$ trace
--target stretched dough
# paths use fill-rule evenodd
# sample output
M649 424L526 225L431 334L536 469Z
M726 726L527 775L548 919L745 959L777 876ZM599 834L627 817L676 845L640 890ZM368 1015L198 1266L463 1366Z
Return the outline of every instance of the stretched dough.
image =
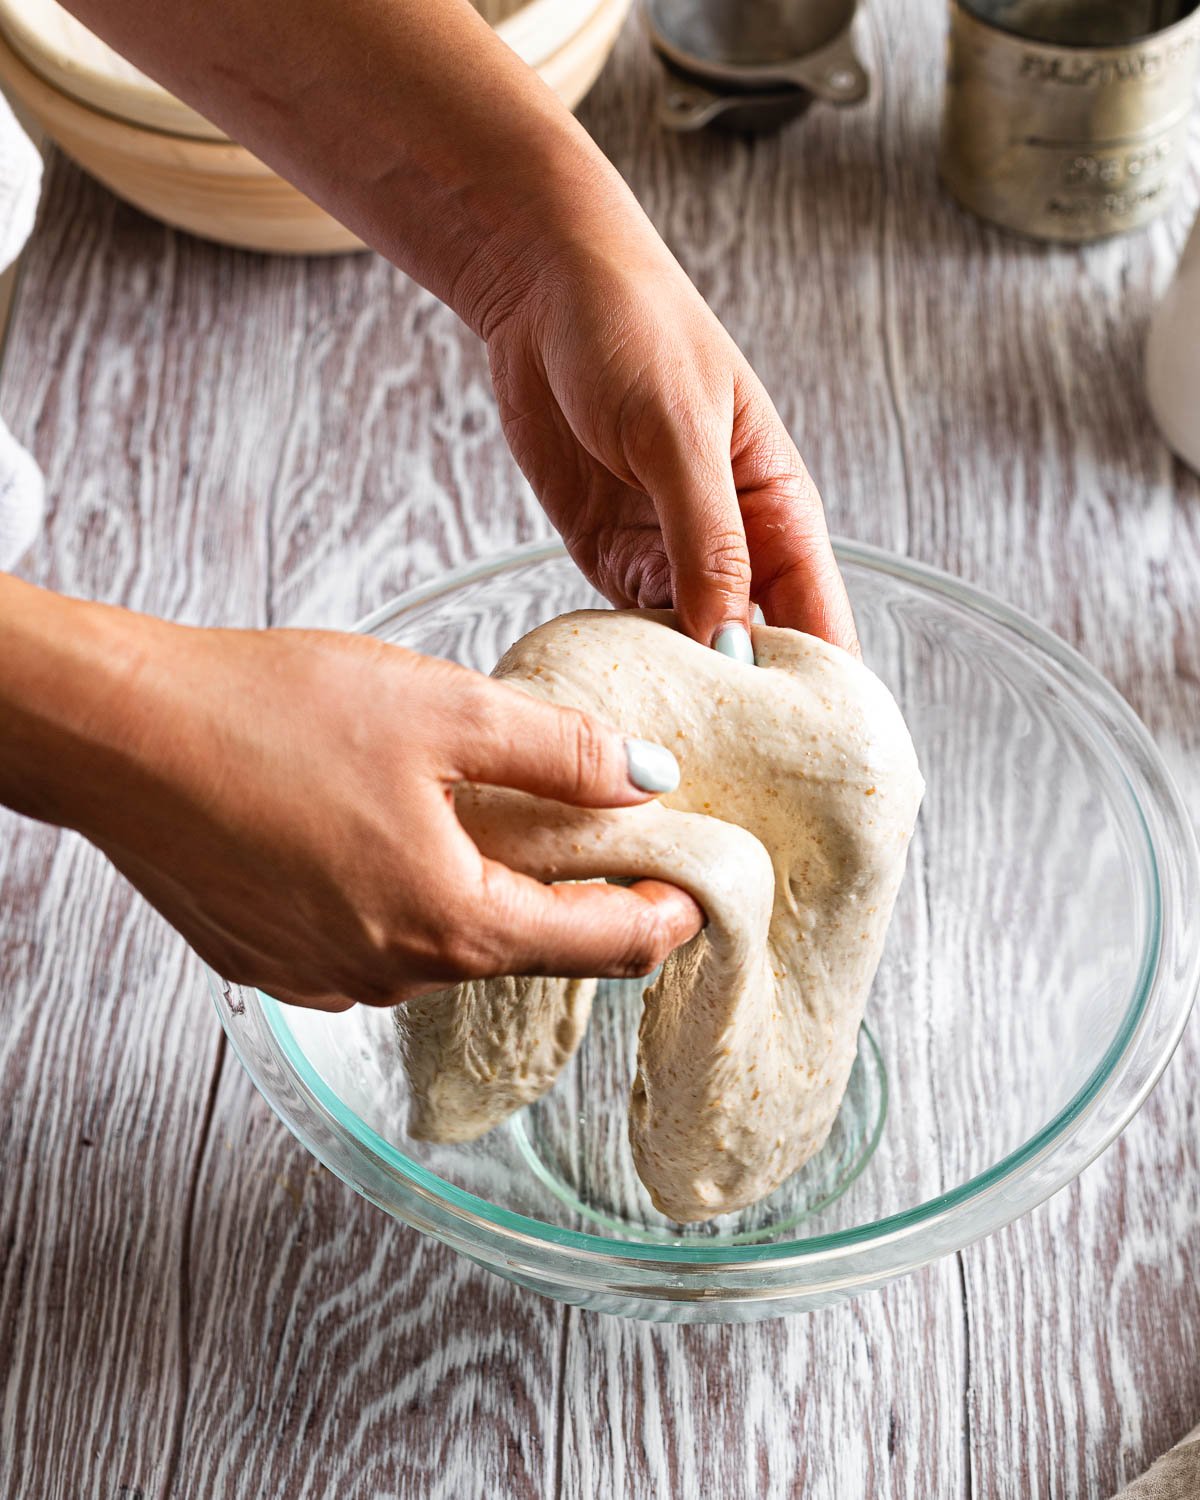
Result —
M585 611L561 617L530 632L505 655L493 674L551 700L592 711L629 734L657 740L675 750L683 773L678 791L642 807L605 811L582 810L496 788L464 788L459 813L483 851L541 879L635 876L667 878L695 896L709 918L703 932L669 958L645 996L628 1124L635 1165L658 1210L677 1222L698 1221L748 1205L771 1192L825 1143L846 1086L866 998L879 960L923 789L911 738L890 692L861 662L823 641L789 630L759 627L753 632L757 666L739 664L686 638L666 611ZM518 978L469 983L402 1006L395 1013L412 1092L409 1132L422 1139L471 1140L547 1091L586 1030L595 982Z

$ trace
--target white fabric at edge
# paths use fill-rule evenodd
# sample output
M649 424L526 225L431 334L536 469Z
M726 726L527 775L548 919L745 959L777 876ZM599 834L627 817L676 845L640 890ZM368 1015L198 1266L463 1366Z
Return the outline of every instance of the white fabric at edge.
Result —
M32 231L41 186L42 164L40 155L16 119L6 100L0 93L0 273L13 263ZM10 570L30 548L40 528L44 509L44 482L35 460L14 438L0 420L0 570Z

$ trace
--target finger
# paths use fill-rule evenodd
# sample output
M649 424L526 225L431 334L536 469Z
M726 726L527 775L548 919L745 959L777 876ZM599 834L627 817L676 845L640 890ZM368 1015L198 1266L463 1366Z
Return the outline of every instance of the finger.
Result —
M603 476L590 486L587 505L559 526L567 549L574 561L616 608L670 608L672 604L671 570L657 513L647 494L604 471Z
M658 880L642 880L627 888L590 883L545 885L491 861L485 861L486 909L502 919L502 938L486 965L488 973L539 974L566 977L626 978L647 975L674 950L697 934L704 924L704 914L691 895Z
M268 990L271 998L288 1005L330 1013L340 1013L352 1008L355 1002L348 997L334 994L306 994L277 986Z
M636 476L655 505L671 570L674 606L684 630L696 640L753 661L748 635L751 575L750 557L730 459L731 422L714 417L706 424L676 423L664 428L639 461Z
M820 496L797 454L793 465L742 491L742 506L753 565L753 594L768 623L804 630L856 654L861 655L852 609L832 548Z
M681 780L678 763L669 749L650 741L626 736L582 712L552 704L505 683L479 677L456 704L449 752L453 775L468 781L517 789L580 807L619 807L645 802L649 797L674 791Z

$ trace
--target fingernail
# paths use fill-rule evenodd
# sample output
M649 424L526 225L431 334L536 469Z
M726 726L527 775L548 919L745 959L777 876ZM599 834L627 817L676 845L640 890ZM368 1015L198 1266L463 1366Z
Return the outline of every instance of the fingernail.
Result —
M640 790L657 794L674 792L680 783L680 769L675 757L670 750L660 744L637 738L629 738L625 743L629 781Z
M716 651L732 659L747 665L754 665L755 661L753 645L748 631L741 624L729 624L720 628L714 637L712 644Z

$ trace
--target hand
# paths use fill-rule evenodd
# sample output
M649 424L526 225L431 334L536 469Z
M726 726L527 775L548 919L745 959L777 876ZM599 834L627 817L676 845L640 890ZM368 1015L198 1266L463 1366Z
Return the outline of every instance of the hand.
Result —
M104 608L58 600L22 586L23 621L49 615L54 642L84 640L77 673L55 656L53 695L32 644L14 690L13 734L0 748L0 789L17 809L74 826L94 841L219 974L293 1002L334 1010L358 1001L385 1006L469 977L530 973L570 976L645 974L702 926L702 913L690 897L664 883L546 885L481 856L455 816L454 787L462 779L513 787L584 807L618 807L650 800L631 780L626 741L614 730L483 676L362 637L312 632L190 630ZM72 611L69 629L52 623ZM59 703L74 717L64 726Z
M290 179L448 303L487 340L506 434L514 452L577 562L617 605L676 606L689 633L709 643L724 625L746 628L753 599L772 623L801 627L855 651L853 619L829 545L819 495L760 383L669 252L620 177L574 118L465 0L417 0L387 7L370 0L301 5L302 25L293 0L197 5L181 0L67 0L89 26Z
M613 240L601 239L581 253L569 245L530 279L518 301L483 323L505 437L574 559L607 598L619 606L674 606L691 636L710 644L726 625L748 626L751 600L761 606L768 622L800 628L858 652L852 613L830 545L819 495L772 403L731 340L639 211L620 221Z

